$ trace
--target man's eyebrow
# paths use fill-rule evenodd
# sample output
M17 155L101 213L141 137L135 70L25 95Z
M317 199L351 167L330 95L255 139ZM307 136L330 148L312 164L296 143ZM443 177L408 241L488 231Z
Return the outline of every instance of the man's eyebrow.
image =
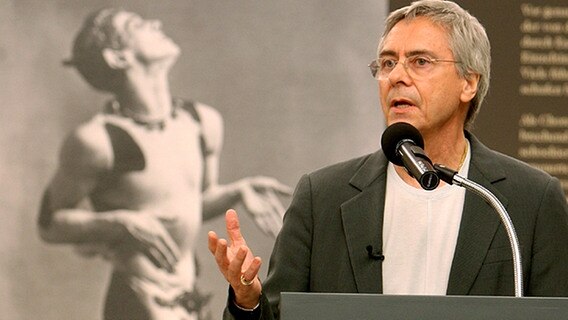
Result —
M432 52L428 50L415 50L407 52L405 56L408 57L412 56L421 55L434 56ZM390 56L398 56L398 55L395 51L391 50L385 50L379 53L379 57Z
M125 20L124 25L124 30L129 30L132 26L133 23L141 19L141 17L137 15L133 14L132 14Z
M396 53L394 51L390 50L384 50L379 53L379 57L390 56L396 56Z
M408 52L406 56L408 57L413 56L421 55L434 56L434 55L431 51L427 50L416 50Z

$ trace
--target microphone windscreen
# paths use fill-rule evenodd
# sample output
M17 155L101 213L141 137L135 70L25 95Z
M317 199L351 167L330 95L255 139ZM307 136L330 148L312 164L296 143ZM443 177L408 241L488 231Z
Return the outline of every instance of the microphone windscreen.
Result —
M405 140L411 140L416 145L423 149L424 145L424 141L419 131L415 127L408 123L403 122L399 122L391 125L384 131L381 140L382 149L388 160L396 165L403 166L402 159L398 153L397 150L401 142Z

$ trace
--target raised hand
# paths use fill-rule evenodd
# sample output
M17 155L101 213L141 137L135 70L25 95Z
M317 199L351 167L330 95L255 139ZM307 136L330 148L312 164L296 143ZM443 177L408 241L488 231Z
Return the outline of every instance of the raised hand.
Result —
M211 230L208 234L208 248L215 258L219 269L234 290L237 304L242 307L247 308L254 308L258 303L262 289L260 281L257 276L262 262L260 257L255 257L250 249L247 247L246 242L240 231L240 227L237 213L232 209L227 211L226 216L226 224L227 232L230 243L226 240L218 237L216 233Z
M275 237L282 227L282 219L285 209L278 195L290 196L293 192L289 187L272 178L268 177L259 176L246 178L242 180L240 188L244 207L250 214L257 226L265 233Z

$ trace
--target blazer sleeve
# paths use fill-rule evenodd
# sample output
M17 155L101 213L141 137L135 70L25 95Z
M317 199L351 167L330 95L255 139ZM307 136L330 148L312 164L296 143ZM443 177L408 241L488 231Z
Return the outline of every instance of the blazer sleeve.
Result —
M545 191L540 206L536 220L530 269L526 286L526 296L568 296L568 209L566 197L557 178L551 178Z
M259 306L252 311L248 311L244 310L238 308L234 302L234 293L233 289L229 285L229 291L227 304L223 314L223 320L270 320L274 319L269 302L264 294L261 295L260 300Z

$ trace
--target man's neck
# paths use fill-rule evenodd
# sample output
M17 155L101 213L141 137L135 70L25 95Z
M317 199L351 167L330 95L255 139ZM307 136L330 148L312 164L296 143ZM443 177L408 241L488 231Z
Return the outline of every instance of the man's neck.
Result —
M129 84L127 90L116 97L120 106L120 110L124 115L132 118L138 121L147 123L164 121L172 114L172 98L166 73L158 73L160 74L150 76L137 74L127 74Z
M463 158L464 150L466 150L468 144L463 129L450 134L443 135L443 134L428 136L429 135L424 135L425 148L424 149L426 153L433 163L439 163L451 168L457 168Z

